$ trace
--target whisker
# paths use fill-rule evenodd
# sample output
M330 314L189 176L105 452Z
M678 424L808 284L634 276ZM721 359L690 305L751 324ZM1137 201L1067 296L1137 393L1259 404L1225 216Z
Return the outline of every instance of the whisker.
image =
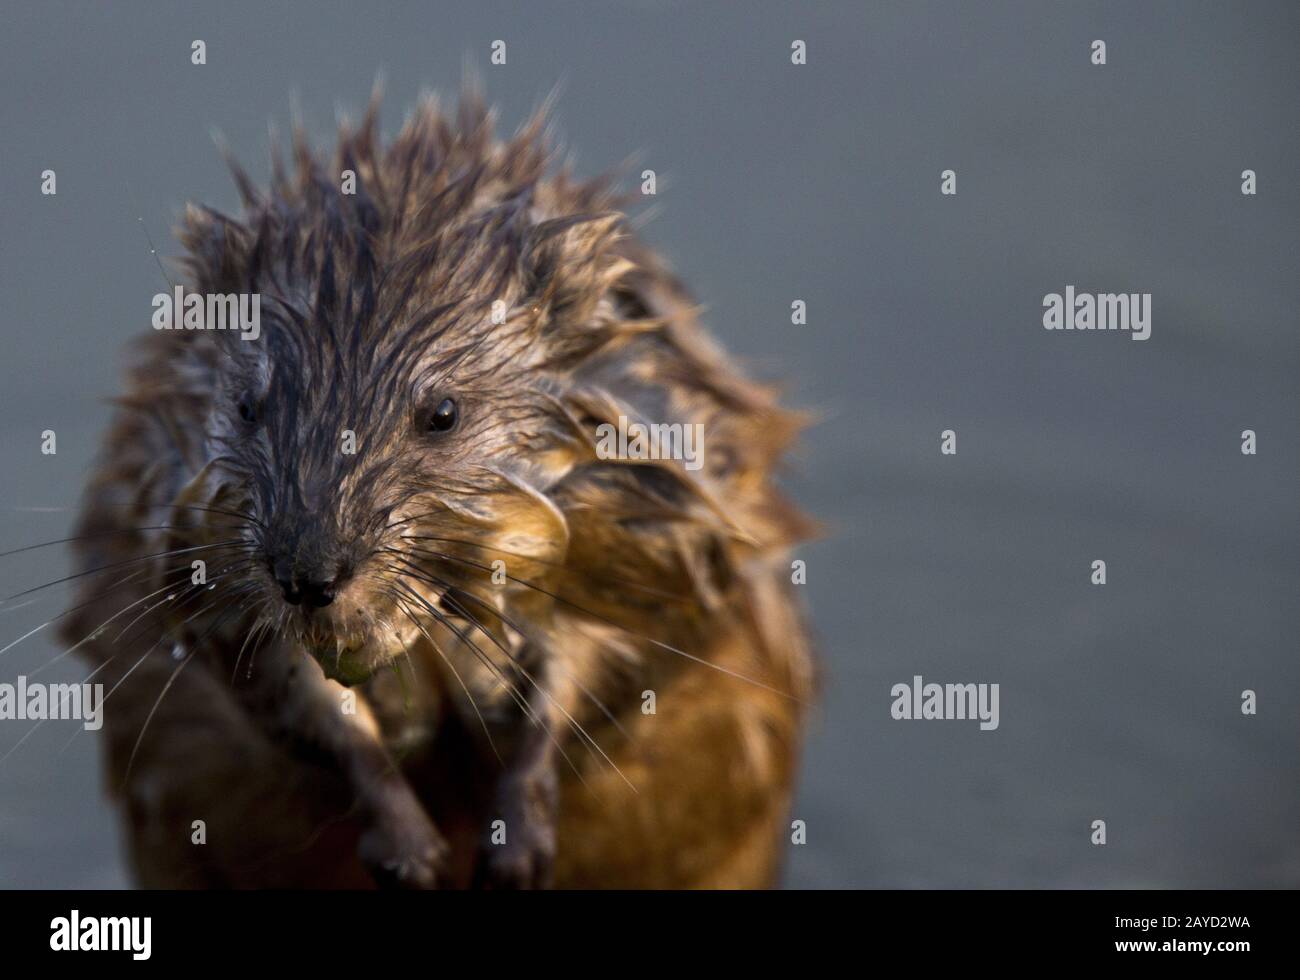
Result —
M404 583L398 581L397 585L409 597L405 600L409 603L412 599L438 622L452 632L473 651L477 659L487 667L504 687L513 701L533 724L540 726L542 721L525 698L517 685L508 678L500 667L477 646L467 634L460 630L427 601L424 597ZM400 570L392 570L401 574Z
M453 632L476 653L481 661L491 668L506 683L509 692L526 716L546 733L548 738L582 784L587 785L576 765L565 751L550 727L527 702L527 700L518 695L514 684L505 680L504 674L469 637L415 591L404 585L399 586L413 597L440 623ZM521 670L537 690L562 712L567 713L541 685L528 674L515 659L506 652L507 657L517 670ZM471 617L471 622L492 639L497 642L483 626ZM607 762L622 776L621 772L606 755ZM578 732L582 735L587 734L577 725Z
M45 719L40 719L2 756L0 756L0 766L29 739L42 724Z
M500 619L517 632L526 636L528 631L496 607L465 589L460 588L445 580L430 577L426 581L447 591L470 599L493 615ZM560 668L568 679L574 683L624 736L630 738L630 734L607 705L586 687L571 671L564 669L562 665L556 663L552 665ZM460 612L472 622L476 619L460 606ZM405 562L405 564L423 574L424 570ZM516 659L502 646L502 651L513 660ZM488 634L496 642L495 638ZM473 542L462 542L468 544Z
M71 654L96 635L115 619L135 606L147 601L160 593L175 587L176 582L172 581L158 589L136 600L116 613L97 627L86 634L83 638L48 661L33 672L32 676L37 676L67 656ZM99 670L113 659L109 658L110 659L95 670ZM157 607L157 603L145 610L147 612ZM141 617L136 617L132 624L137 621Z
M578 735L579 742L594 759L598 754L624 781L636 793L636 788L579 722L550 693L516 658L511 658L515 666L533 685L565 718L571 730ZM493 640L506 656L510 657L509 651L484 627L480 620L458 603L456 603L456 611L487 636ZM546 665L552 667L558 666L553 660Z
M99 632L109 622L135 605L175 585L164 585L164 587L146 596L120 611L77 643L32 673L32 677L37 676L50 667L54 663L73 652L78 647ZM134 671L161 643L167 634L165 630L159 637L109 690L101 702L101 710L111 696ZM101 671L107 668L119 655L120 651L108 658L89 673L82 683L88 683ZM0 758L0 764L42 725L45 719L40 719L10 751ZM84 727L75 730L72 736L59 751L60 756L68 750ZM172 600L176 596L170 596L150 608L151 610L164 603Z
M214 590L219 581L219 577L210 582L206 582L201 585L193 585L181 588L176 597L176 602L174 609L178 610L206 593ZM141 630L125 642L129 645L133 643L142 636L145 631ZM184 625L201 613L205 608L210 608L210 606L202 607L194 615L182 621L179 625ZM227 570L223 570L225 574L246 567L246 563L234 566ZM121 633L114 641L115 644L122 641ZM250 584L247 588L254 588ZM213 598L222 598L219 595Z
M407 602L413 598L419 606L424 608L441 624L456 634L460 640L473 650L480 662L487 666L505 687L515 702L527 715L530 711L530 707L515 684L509 680L499 666L486 655L464 632L459 630L444 617L421 596L402 582L396 583L408 597ZM529 718L536 723L541 723L534 713Z
M75 611L97 600L92 599L63 611L17 639L11 642L2 648L0 648L0 655L4 655L3 654L31 636L43 630L54 623ZM96 631L92 631L88 636L76 645L78 647ZM122 610L123 612L137 604L139 600ZM157 591L149 595L157 595ZM113 618L122 613L118 612ZM159 589L158 591L163 591L163 589Z
M202 647L202 643L226 619L236 596L229 599L223 607L221 614L201 637L194 642L190 651L171 674L143 723L125 768L123 779L123 787L128 782L134 762L149 726L164 698L181 672L193 659Z
M496 645L510 661L516 670L520 671L529 681L566 719L570 727L579 737L579 741L589 753L596 752L616 772L633 791L637 792L636 788L584 727L574 719L570 712L551 695L531 674L478 619L457 603L459 613ZM432 585L448 588L448 584L430 577L426 579ZM416 577L424 576L424 571L412 565L416 572ZM517 630L521 635L528 636L524 630ZM453 628L447 621L448 628Z
M429 540L463 545L501 554L555 569L564 574L569 574L600 583L611 583L644 592L657 598L686 603L696 602L695 597L666 592L643 584L606 575L602 573L585 572L568 566L561 562L555 562L467 540L426 535L403 534L405 540Z
M237 518L263 528L267 527L264 523L251 515L235 511L197 505L162 502L154 504L124 503L118 504L96 501L95 508L108 508L113 507L146 510L164 509L175 510L192 510L223 515ZM8 506L0 509L22 512L55 513L71 513L80 511L79 507L28 507Z
M259 618L249 630L240 648L232 671L231 682L233 687L238 675L239 666L245 651L251 639L269 626L269 618L263 620L261 611L271 602L268 598L263 598L257 607Z
M726 667L711 662L663 642L639 633L611 619L584 607L558 594L505 572L506 577L516 583L532 589L582 613L652 645L681 656L686 659L705 666L770 692L793 702L804 705L804 701L793 695ZM490 573L494 570L490 567L474 561L412 546L412 551L426 555L471 566Z
M411 672L412 685L416 683L418 677L414 663L407 645L390 623L385 620L381 621L372 615L368 614L372 624L378 623L390 632L397 636L403 647L403 653ZM409 717L411 710L411 701L409 693L401 676L399 666L394 662L394 673L402 690L405 709ZM391 598L396 599L395 593L390 589L385 589L384 593Z
M624 737L631 738L630 734L607 705L586 687L572 671L566 669L556 662L553 666L559 667L570 681L575 684L583 694L587 696ZM526 635L524 630L510 618L489 603L470 592L448 583L445 587L449 592L454 594L458 606L464 611L459 602L461 596L470 599L504 621L517 632ZM473 618L466 613L466 618Z
M252 546L242 539L233 539L228 541L177 549L136 557L86 570L45 584L21 591L0 599L0 603L10 601L56 585L108 570L141 562L209 549L219 548L234 545Z
M150 526L120 528L81 535L77 535L16 548L6 551L0 552L0 559L10 556L56 545L130 533L155 530L162 531L178 529L176 525L154 525ZM239 525L213 525L216 530L236 530Z
M465 694L480 723L489 744L500 765L504 768L505 763L492 737L489 729L472 695L462 679L459 673L420 623L415 618L408 609L404 602L394 592L393 598L403 613L429 641L436 653L443 659Z
M147 567L142 567L128 575L116 580L116 584L107 589L72 607L71 610L76 610L90 604L107 595L124 587L140 577L148 574L152 570ZM48 593L43 596L37 596L15 605L0 609L0 613L8 613L34 605L53 597L56 593Z

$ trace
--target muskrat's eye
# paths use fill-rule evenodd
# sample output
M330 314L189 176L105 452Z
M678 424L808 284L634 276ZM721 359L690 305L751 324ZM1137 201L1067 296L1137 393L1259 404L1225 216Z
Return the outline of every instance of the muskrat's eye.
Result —
M445 398L439 404L429 418L428 427L430 431L445 432L451 430L455 425L458 419L458 410L455 401L450 398Z
M238 413L241 420L245 425L253 425L257 420L257 412L252 397L246 394L240 398L237 408Z

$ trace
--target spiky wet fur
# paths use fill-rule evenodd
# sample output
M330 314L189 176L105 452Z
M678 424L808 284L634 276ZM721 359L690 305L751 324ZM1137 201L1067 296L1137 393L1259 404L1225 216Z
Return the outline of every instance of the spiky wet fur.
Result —
M745 379L704 333L682 285L630 232L610 181L579 182L554 165L541 113L509 141L494 138L492 115L473 93L452 114L425 100L386 147L378 136L377 101L354 131L345 126L328 165L294 132L291 168L276 162L268 190L234 167L245 210L238 218L191 205L180 230L189 289L262 294L261 340L211 330L152 332L143 339L84 502L77 570L112 567L86 577L64 636L89 657L112 692L106 707L107 784L122 793L137 878L148 886L364 885L347 787L328 767L291 754L268 728L252 724L241 687L265 667L269 635L328 658L345 633L389 643L400 631L402 656L358 688L411 782L453 847L446 884L469 882L476 842L492 814L489 787L501 770L484 734L518 722L529 681L510 660L532 633L546 637L548 711L563 746L555 878L557 886L747 887L771 884L779 865L812 665L804 626L792 593L788 549L810 526L773 486L773 473L802 421L779 407L772 391ZM323 628L280 601L263 556L280 545L355 564L357 584ZM705 424L705 464L598 459L595 427L618 419ZM420 432L421 412L452 391L463 420L445 439ZM213 589L191 588L187 573L192 556L206 557ZM238 403L253 396L256 426L241 425ZM206 820L207 845L190 844L192 820ZM339 452L341 430L356 432L357 453ZM356 172L356 195L340 194L342 171ZM84 639L131 602L139 603L91 639ZM179 668L172 649L197 661ZM499 558L509 579L489 576Z

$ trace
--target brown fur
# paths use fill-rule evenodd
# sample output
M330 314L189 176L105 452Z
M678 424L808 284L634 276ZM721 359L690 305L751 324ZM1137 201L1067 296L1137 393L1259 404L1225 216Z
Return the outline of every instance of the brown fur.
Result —
M553 881L560 887L753 887L771 884L778 869L812 668L804 626L790 587L787 548L810 528L773 485L773 471L800 424L767 390L740 376L704 333L683 287L628 230L606 181L582 183L552 171L539 117L510 141L497 141L482 101L467 96L454 117L425 102L387 148L380 145L374 104L357 132L345 128L329 168L295 135L293 176L278 163L266 193L235 168L246 212L238 219L191 206L181 232L194 291L261 293L264 337L252 343L212 331L154 332L144 339L86 497L77 556L87 576L64 635L85 652L108 687L126 679L106 703L107 781L123 794L134 868L148 886L367 886L371 881L355 852L364 829L350 785L327 759L304 759L259 715L258 679L313 649L329 670L332 645L389 650L360 683L365 724L376 726L450 847L439 883L467 885L475 874L475 846L493 815L498 763L485 748L489 732L509 756L521 730L516 693L527 694L562 748ZM597 458L594 427L621 415L650 422L704 422L706 465ZM264 555L280 546L301 560L342 560L357 570L336 603L310 618L280 603ZM465 409L456 438L428 441L411 434L412 413L451 389ZM423 607L450 589L475 626L461 633ZM208 556L213 590L191 590L185 574L192 556ZM423 627L387 670L393 638L415 611ZM258 429L243 431L235 420L250 391L257 395ZM337 453L340 429L358 432L356 456ZM338 194L337 174L356 171L357 195ZM488 565L505 560L510 583L490 583ZM207 822L207 845L189 843L195 819ZM656 692L656 714L641 713L644 690ZM504 324L489 315L496 299L509 310ZM128 603L140 603L86 640Z

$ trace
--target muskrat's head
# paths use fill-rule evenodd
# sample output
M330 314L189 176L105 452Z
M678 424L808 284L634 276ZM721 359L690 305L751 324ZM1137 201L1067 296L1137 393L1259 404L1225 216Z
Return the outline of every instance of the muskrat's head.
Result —
M296 133L292 176L277 163L265 193L234 168L246 212L238 219L191 206L181 230L194 292L257 297L258 329L202 329L167 337L187 347L184 384L202 406L204 439L193 460L194 478L178 500L177 523L230 540L249 612L290 631L335 677L357 681L419 641L480 630L484 643L514 641L548 616L551 576L571 555L572 515L607 509L608 540L588 535L583 548L624 548L609 564L633 561L636 521L677 523L670 537L655 543L642 571L703 587L676 555L700 545L716 565L718 548L682 529L731 541L750 540L766 517L741 532L712 498L765 469L795 427L762 390L725 376L711 348L655 312L644 284L669 280L629 239L607 182L575 183L563 173L547 176L550 160L538 119L507 142L492 139L490 114L472 97L452 120L425 103L386 149L377 145L374 105L357 131L344 131L332 165L321 162ZM703 458L644 461L631 481L627 460L606 460L597 452L598 428L621 417L712 428Z

